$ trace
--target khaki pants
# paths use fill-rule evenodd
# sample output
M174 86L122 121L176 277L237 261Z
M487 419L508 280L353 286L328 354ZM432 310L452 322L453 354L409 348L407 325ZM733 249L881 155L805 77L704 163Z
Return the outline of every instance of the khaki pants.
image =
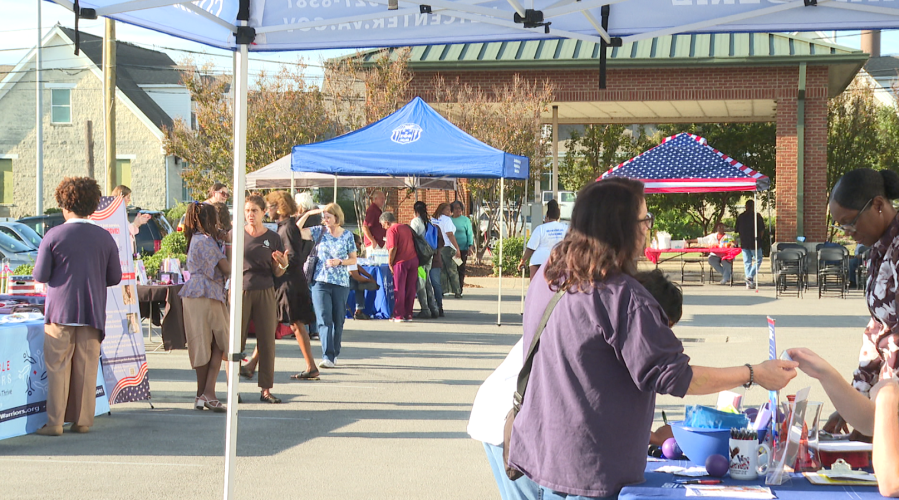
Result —
M96 402L96 385L100 353L100 331L90 326L67 326L56 324L46 324L45 328L44 355L48 379L47 426L61 426L66 422L72 422L76 425L88 427L93 425Z
M270 390L273 386L275 355L275 334L278 326L277 305L274 287L262 290L243 291L242 312L241 350L245 352L249 321L253 319L259 357L258 368L258 387Z

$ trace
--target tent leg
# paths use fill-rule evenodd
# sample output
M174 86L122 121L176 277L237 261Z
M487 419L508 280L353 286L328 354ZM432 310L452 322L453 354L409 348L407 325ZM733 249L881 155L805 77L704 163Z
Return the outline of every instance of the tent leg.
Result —
M236 451L238 416L238 374L241 360L243 356L240 350L240 339L243 283L241 279L233 279L231 281L230 298L231 306L229 319L230 335L227 380L228 391L226 429L224 493L224 500L233 499L234 475L236 464ZM247 111L248 54L247 45L242 44L234 54L234 97L233 113L234 147L233 153L234 169L233 202L238 209L233 212L233 227L241 229L244 225L244 215L241 209L245 202ZM243 271L243 251L235 251L232 256L231 269L231 276L241 276ZM233 231L232 248L242 249L244 244L244 230Z
M758 202L757 190L753 194L754 203L753 218L754 225L755 243L755 251L753 257L754 262L750 262L750 266L757 265L756 271L755 288L756 292L758 292L758 277L760 269L759 261L758 257L759 245L757 216L757 212L755 207Z
M502 274L503 252L503 239L502 228L505 222L504 218L504 178L500 178L500 193L499 216L500 223L499 238L498 266L499 290L497 300L497 326L501 326L501 312L502 290ZM488 240L489 238L489 231L488 233Z
M520 314L523 315L524 308L525 290L525 274L522 270L521 274L520 293ZM526 219L525 214L521 211L522 227L522 235L526 243L527 240L527 234ZM523 201L523 203L527 203L528 197L528 180L525 180L524 183L525 191ZM532 223L533 226L533 220Z
M334 177L334 188L333 199L333 203L337 204L337 198L338 182L338 178L336 174Z

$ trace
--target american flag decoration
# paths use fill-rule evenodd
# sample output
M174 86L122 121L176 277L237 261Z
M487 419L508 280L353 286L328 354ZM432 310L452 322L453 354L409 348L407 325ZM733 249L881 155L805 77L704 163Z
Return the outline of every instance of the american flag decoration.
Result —
M123 201L123 197L119 196L106 196L101 198L97 210L88 218L92 220L105 220L114 214Z
M686 133L680 133L665 139L658 145L625 162L614 167L602 175L598 180L614 177L623 177L641 180L645 185L645 193L693 193L735 191L766 191L771 183L769 178L711 147L703 137Z

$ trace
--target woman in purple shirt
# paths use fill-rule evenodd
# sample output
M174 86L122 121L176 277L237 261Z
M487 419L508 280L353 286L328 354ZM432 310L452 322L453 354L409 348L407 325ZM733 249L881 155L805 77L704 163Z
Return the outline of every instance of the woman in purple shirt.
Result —
M44 355L48 380L47 409L48 424L36 431L40 435L60 436L64 421L74 422L70 430L80 433L88 432L93 423L96 401L96 383L101 343L103 339L106 320L107 287L119 284L122 276L118 247L108 232L87 218L97 210L102 195L96 180L85 177L65 177L56 189L55 198L62 211L65 223L49 230L41 242L33 273L35 280L48 285L45 313Z
M552 251L546 264L538 271L529 288L524 318L524 345L529 346L548 303L557 290L567 290L553 312L542 335L520 413L514 422L509 463L540 485L543 499L601 498L617 494L623 486L642 482L654 409L656 392L682 397L687 394L709 394L754 382L770 390L782 389L796 374L796 362L778 360L729 368L691 366L681 344L668 326L668 319L655 299L634 278L636 258L645 246L645 232L652 227L653 218L647 211L641 182L625 179L614 179L591 184L579 192L567 235Z

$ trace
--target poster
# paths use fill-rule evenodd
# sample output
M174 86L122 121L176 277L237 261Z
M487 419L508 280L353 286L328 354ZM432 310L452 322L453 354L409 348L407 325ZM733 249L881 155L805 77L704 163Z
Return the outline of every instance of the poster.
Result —
M0 327L0 440L35 432L47 422L46 405L48 383L43 354L44 332L44 321L40 320L14 324L5 324ZM97 373L96 402L95 416L107 413L110 409L101 366Z
M150 396L147 363L140 323L136 285L136 279L132 245L126 208L121 197L102 197L97 211L90 217L93 222L106 230L113 236L118 248L122 272L122 279L120 285L107 288L107 314L105 330L106 337L101 345L101 357L104 377L109 393L109 404L149 400Z

